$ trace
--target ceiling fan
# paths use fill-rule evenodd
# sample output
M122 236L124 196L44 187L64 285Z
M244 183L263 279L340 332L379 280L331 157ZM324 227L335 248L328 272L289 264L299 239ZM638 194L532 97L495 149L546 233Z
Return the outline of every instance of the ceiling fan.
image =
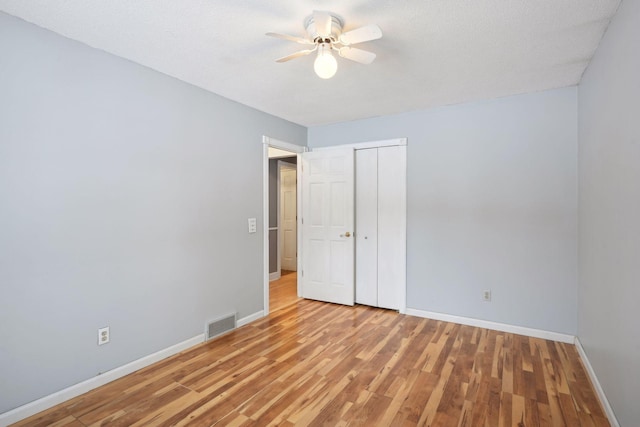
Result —
M343 20L333 13L326 11L314 11L312 15L308 16L304 22L307 37L298 37L270 32L265 35L310 46L310 48L302 50L276 60L276 62L285 62L300 57L305 56L317 51L317 57L314 63L314 70L319 77L326 79L333 77L337 70L337 62L331 51L336 51L342 57L363 64L370 64L376 57L375 53L352 47L352 45L382 38L381 30L375 23L342 33Z

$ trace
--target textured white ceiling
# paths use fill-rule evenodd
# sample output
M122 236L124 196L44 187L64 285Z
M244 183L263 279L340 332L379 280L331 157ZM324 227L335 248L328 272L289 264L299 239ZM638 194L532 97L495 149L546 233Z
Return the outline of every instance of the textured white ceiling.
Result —
M0 0L0 10L89 45L128 59L244 104L305 126L319 125L574 85L578 83L621 0L343 0L270 0ZM383 39L357 45L378 54L372 65L362 65L340 58L336 77L322 81L313 72L313 55L282 64L273 61L299 49L301 45L264 36L270 31L304 35L303 19L315 9L333 11L345 20L344 32L373 22L383 30Z

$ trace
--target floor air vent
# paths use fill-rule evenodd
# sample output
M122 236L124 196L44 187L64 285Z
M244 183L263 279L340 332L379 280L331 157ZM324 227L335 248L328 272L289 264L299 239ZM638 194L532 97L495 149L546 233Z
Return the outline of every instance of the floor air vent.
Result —
M207 323L205 330L206 337L205 340L211 339L224 333L232 330L236 328L236 314L234 313L229 315L222 317Z

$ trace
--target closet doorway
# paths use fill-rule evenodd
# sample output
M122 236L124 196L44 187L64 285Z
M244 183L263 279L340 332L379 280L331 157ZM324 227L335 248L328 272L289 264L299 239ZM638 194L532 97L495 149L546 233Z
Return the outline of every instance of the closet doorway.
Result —
M384 147L356 150L355 155L355 219L355 271L355 303L390 309L400 310L403 305L403 290L406 279L406 146L388 146Z
M406 138L318 148L302 155L302 206L300 210L302 216L301 231L301 297L348 305L358 303L397 310L403 314L406 309Z

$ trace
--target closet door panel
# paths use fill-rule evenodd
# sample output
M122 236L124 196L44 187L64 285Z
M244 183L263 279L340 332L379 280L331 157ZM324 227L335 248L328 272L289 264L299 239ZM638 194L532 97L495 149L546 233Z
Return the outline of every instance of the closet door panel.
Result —
M382 147L378 149L378 204L377 209L378 233L378 306L393 309L399 309L401 305L402 291L406 284L406 170L404 166L406 161L406 146L393 146L391 147Z
M378 276L377 262L378 257L377 228L378 195L377 149L367 149L355 151L355 160L356 168L355 173L356 191L355 210L356 224L355 228L356 250L355 263L356 281L355 299L357 303L373 306L378 306Z

